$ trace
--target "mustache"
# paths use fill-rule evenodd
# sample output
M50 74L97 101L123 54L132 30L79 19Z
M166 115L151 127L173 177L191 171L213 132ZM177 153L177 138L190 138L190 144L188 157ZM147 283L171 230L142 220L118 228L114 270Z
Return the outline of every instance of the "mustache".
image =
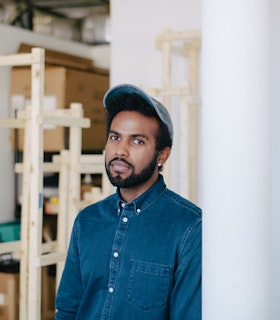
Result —
M121 161L125 163L127 165L133 168L133 165L129 163L129 162L124 159L119 157L117 157L113 158L113 159L109 161L108 165L110 166L111 165L113 161Z

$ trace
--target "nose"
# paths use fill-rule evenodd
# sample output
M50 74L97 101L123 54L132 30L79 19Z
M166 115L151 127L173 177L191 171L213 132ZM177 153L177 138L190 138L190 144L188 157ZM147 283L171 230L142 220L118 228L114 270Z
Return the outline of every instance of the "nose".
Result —
M127 145L125 141L121 140L122 141L119 141L115 147L115 155L118 157L122 158L126 158L128 155L128 150Z

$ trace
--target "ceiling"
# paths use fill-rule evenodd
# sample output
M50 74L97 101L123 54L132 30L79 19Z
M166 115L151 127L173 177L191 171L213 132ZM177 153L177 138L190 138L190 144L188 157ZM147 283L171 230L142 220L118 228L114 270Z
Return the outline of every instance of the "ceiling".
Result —
M15 3L25 5L30 8L32 8L49 11L55 12L60 10L67 9L89 8L109 5L110 0L57 0L14 0Z
M70 17L79 17L79 14L82 18L84 11L84 15L89 9L92 10L104 7L109 8L109 4L110 0L14 0L13 2L19 7L23 8L28 11L33 10L39 10L43 12L55 14L59 16Z
M105 43L110 42L110 27L109 10L110 0L7 0L0 0L0 23L5 23L36 32L49 34L61 37L65 39L84 42L92 44Z

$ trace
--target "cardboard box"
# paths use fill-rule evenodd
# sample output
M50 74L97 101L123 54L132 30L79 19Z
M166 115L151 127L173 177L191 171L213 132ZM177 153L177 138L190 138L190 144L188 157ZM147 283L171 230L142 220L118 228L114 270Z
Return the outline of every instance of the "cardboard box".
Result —
M55 284L56 279L55 276L49 274L48 269L50 267L43 267L42 270L42 285L41 290L42 288L41 303L41 320L52 320L54 319L55 309L55 301L56 287L55 289L56 283Z
M19 273L8 273L0 272L0 320L19 320ZM55 311L55 277L48 274L48 267L42 267L42 284L41 307L41 319L46 320L53 319Z
M69 108L71 102L78 102L83 105L84 113L84 117L91 118L91 127L87 129L82 130L82 151L99 152L103 150L106 141L105 130L105 113L103 105L103 97L109 86L109 75L57 66L52 66L45 69L45 99L44 108L50 109L57 108ZM12 102L20 97L26 102L30 100L31 86L31 72L30 68L13 68L11 75L11 88ZM49 152L56 152L68 147L68 130L63 127L57 127L53 128L47 127L44 131L44 151ZM16 139L13 137L15 148L21 151L23 150L23 130L17 130ZM11 107L13 114L16 107L13 102Z
M0 272L0 320L19 320L19 274L5 273Z

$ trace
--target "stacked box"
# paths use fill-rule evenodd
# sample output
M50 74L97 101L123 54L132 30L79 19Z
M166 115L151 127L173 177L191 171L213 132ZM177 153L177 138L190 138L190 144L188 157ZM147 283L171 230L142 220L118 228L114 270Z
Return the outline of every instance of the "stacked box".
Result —
M109 76L105 74L82 70L74 69L68 67L52 66L48 66L45 70L44 107L46 110L69 108L71 103L77 102L82 104L84 111L84 117L91 119L91 127L82 129L82 150L89 152L99 152L103 150L105 143L105 113L103 105L103 97L109 86ZM27 105L30 100L31 92L31 72L30 67L20 67L12 69L11 80L11 93L12 97L11 101L19 101L19 96ZM68 147L68 131L63 127L53 127L47 126L44 131L44 152L58 152ZM18 130L16 142L14 136L12 136L12 141L16 149L22 151L23 149L23 129ZM13 104L10 108L14 111L15 106Z
M0 320L19 320L19 274L5 273L0 272Z
M19 320L19 273L12 273L0 272L0 320ZM48 267L42 267L42 285L41 308L41 320L49 319L53 319L55 311L55 277L48 274Z

